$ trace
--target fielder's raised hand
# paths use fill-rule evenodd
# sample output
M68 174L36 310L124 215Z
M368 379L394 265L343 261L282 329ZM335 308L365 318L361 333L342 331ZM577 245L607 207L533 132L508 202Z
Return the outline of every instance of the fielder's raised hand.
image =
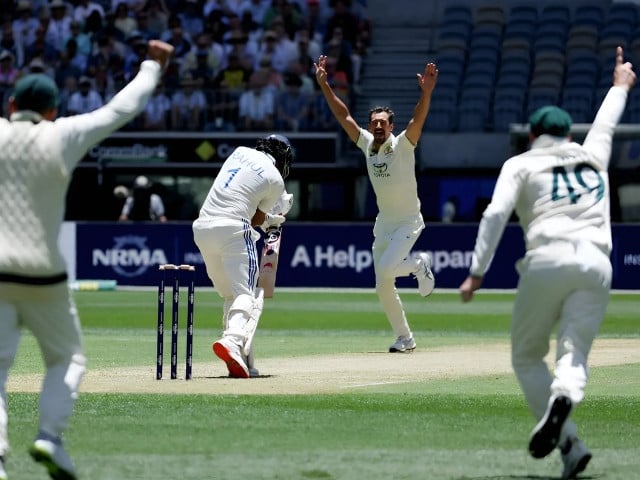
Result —
M613 86L621 86L629 90L633 87L636 81L636 75L633 70L633 65L629 62L624 63L623 56L623 48L618 45L616 52L616 62L613 75Z
M419 86L421 90L427 93L431 93L435 87L437 80L438 75L438 71L437 66L433 63L428 63L425 67L424 73L422 74L418 73L417 76Z
M163 69L165 68L169 60L174 52L174 47L170 44L163 41L157 40L150 40L148 43L148 49L147 54L150 59L158 62Z
M326 82L327 78L326 66L326 62L327 56L325 55L320 55L317 63L314 63L314 66L316 74L316 79L319 84Z

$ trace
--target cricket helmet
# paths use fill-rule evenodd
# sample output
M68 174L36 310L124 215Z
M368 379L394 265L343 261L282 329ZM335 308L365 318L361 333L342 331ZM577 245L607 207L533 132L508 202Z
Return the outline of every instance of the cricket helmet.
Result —
M274 158L276 167L282 175L283 179L287 177L289 173L291 162L293 161L294 153L289 141L284 135L273 134L257 140L256 150L264 152L270 155Z

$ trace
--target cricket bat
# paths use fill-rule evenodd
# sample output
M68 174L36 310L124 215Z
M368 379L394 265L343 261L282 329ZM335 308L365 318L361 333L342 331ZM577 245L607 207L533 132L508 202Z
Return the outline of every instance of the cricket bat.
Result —
M274 293L278 263L280 245L282 230L282 226L270 227L266 232L260 264L260 271L257 285L264 290L264 298L272 298Z
M282 230L282 225L267 228L265 232L264 244L261 257L258 281L256 285L264 290L264 298L272 298L274 294ZM286 215L291 209L293 202L293 195L285 191L271 211L272 214Z

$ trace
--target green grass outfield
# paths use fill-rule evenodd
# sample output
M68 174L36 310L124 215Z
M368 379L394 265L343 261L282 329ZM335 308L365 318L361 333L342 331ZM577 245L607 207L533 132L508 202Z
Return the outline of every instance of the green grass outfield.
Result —
M169 479L192 480L434 479L478 480L559 478L562 463L556 452L543 461L530 458L525 448L533 423L511 371L483 376L447 375L410 382L388 383L327 394L216 394L217 385L236 381L240 392L244 382L273 382L277 379L228 380L216 376L197 380L210 387L210 394L142 393L81 393L65 441L83 479L100 480ZM361 356L372 351L383 352L394 339L372 291L317 292L282 290L266 303L256 340L258 362L289 357L301 359L346 354ZM592 368L585 401L575 413L581 435L595 455L583 479L630 480L640 476L640 361L622 361ZM84 328L90 371L118 372L128 368L146 368L153 376L155 351L156 296L153 290L119 290L111 292L77 292L75 296ZM462 304L455 293L437 291L427 299L403 290L402 297L419 346L417 353L463 345L477 348L507 341L513 293L479 292L471 304ZM32 463L26 451L35 434L38 397L32 390L20 388L21 379L43 371L35 340L27 333L9 380L14 382L8 396L12 451L6 466L11 480L46 479L43 468ZM211 289L196 290L194 375L199 364L220 363L211 353L211 342L219 336L221 301ZM640 295L614 294L599 339L640 340ZM388 355L388 362L403 362L407 355ZM183 385L185 380L163 380L160 385ZM184 334L181 330L180 359L184 352ZM168 368L168 350L165 342L165 373Z

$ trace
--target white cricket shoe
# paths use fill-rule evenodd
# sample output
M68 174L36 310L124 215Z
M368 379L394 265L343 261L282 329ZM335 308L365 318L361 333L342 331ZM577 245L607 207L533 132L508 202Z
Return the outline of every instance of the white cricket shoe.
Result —
M585 446L583 442L576 438L572 439L568 439L566 444L561 450L561 457L564 465L561 479L566 480L576 478L576 475L584 470L591 459L592 455L588 448Z
M0 480L8 480L8 477L4 467L4 463L5 461L3 456L0 456Z
M46 439L36 439L29 452L34 461L41 464L46 468L51 479L56 480L77 480L77 474L74 466L70 458L64 449L61 443Z
M572 401L568 396L562 395L553 395L550 399L547 409L544 416L534 428L531 435L529 445L529 453L535 458L543 458L553 451L558 444L562 428L572 409Z
M422 252L419 254L420 262L418 271L413 274L418 283L418 290L421 296L425 297L431 294L434 288L435 284L434 276L431 270L431 261L430 256L426 253Z
M412 352L416 347L416 343L413 338L414 337L409 337L399 336L393 344L389 348L389 353L399 353Z
M226 363L230 378L250 378L250 373L240 349L240 346L231 339L227 337L223 337L223 338L215 342L212 347L215 354L217 356Z

